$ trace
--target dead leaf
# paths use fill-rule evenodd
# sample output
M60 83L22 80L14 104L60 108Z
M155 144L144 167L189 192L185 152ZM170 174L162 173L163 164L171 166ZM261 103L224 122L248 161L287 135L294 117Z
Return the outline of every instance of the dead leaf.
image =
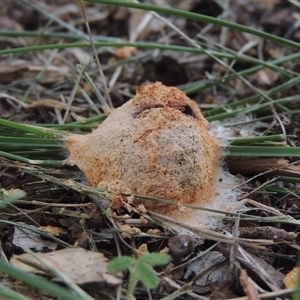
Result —
M242 267L248 270L263 282L273 291L281 289L283 282L284 274L277 270L271 265L267 263L262 259L251 254L240 246L238 246L238 251L236 256L236 260L242 265ZM223 244L215 247L227 257L231 256L230 255L230 246Z
M247 159L239 157L232 157L225 160L231 173L239 173L243 175L250 176L256 175L260 173L268 172L268 174L273 175L287 176L300 177L300 168L298 165L290 164L288 160L281 158L255 158L247 157Z
M57 243L47 240L42 239L40 235L36 233L29 229L24 228L15 226L12 243L15 246L19 247L24 250L27 249L31 249L37 251L48 250L53 250L57 249Z
M152 14L148 12L140 10L132 9L131 11L130 9L131 15L131 17L129 21L130 40L133 41L137 40L138 38L143 39L144 39L150 34L154 32L159 32L164 30L165 24L164 22L156 18L154 18Z
M66 248L68 249L59 250L48 253L39 253L35 254L41 262L40 262L31 254L14 255L11 260L11 264L25 271L53 276L50 271L42 263L43 261L65 275L71 280L78 284L82 284L94 282L102 282L113 285L121 284L121 277L109 274L107 270L108 259L101 253L94 252L79 248Z
M247 272L246 270L242 269L241 271L240 278L240 282L244 291L245 295L247 296L249 300L259 300L259 294L256 287L255 286L252 281L251 278L248 277Z
M40 226L39 228L44 231L48 231L47 232L51 233L51 235L56 236L63 235L61 234L66 234L66 231L62 228L54 226Z
M299 272L299 267L295 267L287 274L283 281L287 289L294 288L296 288L298 280Z
M187 268L184 278L187 278L194 274L193 282L194 280L193 289L198 292L202 294L214 291L213 284L220 285L230 285L234 278L232 273L225 262L226 258L223 254L217 251L211 251L205 254L204 254L198 259L190 263Z
M279 77L278 73L270 69L262 69L264 70L260 70L257 74L257 80L259 84L270 86L270 85L274 84L274 83Z

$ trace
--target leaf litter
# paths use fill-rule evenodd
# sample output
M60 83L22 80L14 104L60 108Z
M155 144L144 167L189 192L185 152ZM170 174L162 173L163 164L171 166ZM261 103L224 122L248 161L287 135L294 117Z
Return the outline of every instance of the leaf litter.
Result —
M275 193L263 185L265 173L240 187L244 192L256 190L250 198L266 206L257 206L248 202L249 214L242 212L238 234L229 238L239 244L239 238L245 238L249 243L229 246L219 240L216 251L208 251L223 259L216 267L213 258L206 256L206 276L202 276L202 271L196 267L204 261L200 258L193 261L198 251L208 249L212 242L208 235L199 243L179 235L179 239L173 239L175 231L163 222L157 223L157 219L128 200L128 195L115 195L100 188L91 188L79 170L57 170L17 164L1 159L1 188L9 189L13 187L26 191L27 195L23 200L1 209L1 237L3 252L7 258L20 253L13 243L14 230L20 222L35 224L36 228L64 228L55 235L62 244L79 245L89 250L100 251L96 265L105 267L107 262L103 255L110 259L118 255L117 248L124 255L131 255L146 245L149 252L158 252L167 247L173 259L172 266L168 266L164 271L165 280L158 291L163 294L167 291L176 292L186 283L191 282L193 293L219 299L233 298L242 294L248 295L249 299L256 299L246 291L250 289L265 293L282 289L283 276L295 267L298 244L296 223L287 224L271 221L276 212L265 208L268 206L297 219L299 199L297 183L282 186L277 184L277 188L286 187L295 191L292 196L282 190ZM13 59L4 62L7 69L0 71L2 100L0 105L1 116L17 122L40 124L62 124L64 109L68 110L65 120L68 124L94 116L95 112L82 96L80 89L86 92L101 112L105 113L93 91L86 82L81 82L70 108L66 100L72 92L77 73L75 65L83 61L87 64L94 53L84 47L80 53L76 53L71 49L61 50L48 66L43 64L49 59L50 51L41 52L38 56L23 53L21 63L25 65L15 69ZM115 75L116 80L111 82L110 90L114 105L118 107L132 97L139 85L159 80L170 86L220 77L228 71L209 58L200 58L184 53L161 53L129 48L126 53L117 53L110 47L96 50L108 80ZM135 13L123 8L119 10L110 7L88 4L85 9L93 34L127 39L132 32L137 39L139 32L134 32ZM275 26L282 31L273 32L272 17L276 17L276 10L285 5L282 15L290 12L293 5L275 1L267 4L236 2L232 7L231 20L256 27L260 26L258 15L262 18L265 30L280 35L289 34L297 38L299 27L289 32L285 23L281 26ZM214 107L218 104L252 95L251 89L238 78L224 84L196 92L191 98L202 104L201 107ZM2 13L15 23L4 22L3 31L12 26L18 30L34 30L47 23L47 14L39 12L34 7L24 9L22 2L13 1L1 9ZM226 46L238 51L248 42L250 47L244 52L254 57L278 58L291 53L290 49L280 47L268 41L257 47L259 41L252 43L251 36L230 30L226 34ZM243 174L247 179L270 170L277 176L297 176L298 168L293 162L278 160L258 162L256 170L248 161L242 158L237 167L235 162L227 164L230 171ZM84 34L84 23L81 12L75 3L62 3L61 8L51 3L45 3L47 9L65 22L58 25L65 29L70 19L76 20L73 32ZM183 43L160 21L141 28L144 39L151 41ZM219 42L222 37L219 27L193 22L170 19L189 34L205 32L211 40ZM252 81L264 91L285 81L282 76L268 69L264 69L252 75ZM210 15L218 14L222 9L214 4L204 5L189 3L185 9ZM35 39L31 37L18 40L11 38L0 41L6 47L16 47L25 40L29 44ZM99 90L103 92L103 85L92 62L87 68ZM56 233L50 231L49 236L41 235L40 245L47 244ZM246 62L236 61L233 66L238 70L250 67ZM262 226L253 217L269 218L270 224ZM173 74L183 74L183 81L178 81L178 76L168 76L163 72L166 68ZM119 205L111 207L112 217L106 207L120 196ZM273 122L270 131L275 134L280 132L280 126ZM232 232L232 222L225 221L225 233ZM232 283L224 274L240 272L242 277L232 276ZM299 130L296 118L287 130ZM91 278L99 278L93 273L92 269L81 268L83 273L91 272ZM46 202L66 205L60 209L49 206ZM40 73L44 74L31 87L31 81ZM43 41L49 43L57 42L59 38L53 37ZM234 283L241 283L244 293L234 287ZM120 63L124 70L118 74L114 71ZM289 95L296 92L294 87L284 92ZM38 16L38 22L32 22L33 16ZM232 265L234 261L240 265L235 269ZM56 267L61 268L65 262L59 262ZM59 157L66 158L67 154L61 152ZM197 270L184 277L190 269ZM261 243L250 243L256 239L260 239ZM46 98L57 103L43 102ZM297 70L297 62L290 69ZM16 224L4 223L8 219ZM91 251L83 250L87 257ZM58 255L60 250L49 252ZM75 133L83 133L75 127ZM180 264L185 271L179 272ZM114 238L118 232L118 243ZM71 267L72 263L67 263L66 268ZM28 92L24 100L24 90ZM250 218L243 220L244 214ZM173 274L166 269L174 269ZM168 67L162 64L169 61ZM16 114L16 109L20 109L20 113ZM146 18L145 13L140 19Z
M108 273L107 267L108 261L102 253L98 253L80 248L68 248L60 250L52 251L48 253L24 254L12 257L11 261L12 265L29 272L52 276L51 267L62 273L77 284L82 284L94 282L103 282L112 285L119 285L122 281L120 275L116 276ZM54 278L54 280L61 280L60 278Z
M31 249L39 252L40 251L45 251L47 252L56 250L58 245L54 242L48 241L43 240L39 234L33 232L29 229L24 228L20 228L16 226L14 229L14 231L12 243L13 246L21 248L24 252L27 249Z

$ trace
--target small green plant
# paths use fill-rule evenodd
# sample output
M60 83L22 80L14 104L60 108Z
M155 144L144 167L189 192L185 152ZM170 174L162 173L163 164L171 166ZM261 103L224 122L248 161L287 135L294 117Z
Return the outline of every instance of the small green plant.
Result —
M127 270L130 272L128 288L127 292L127 296L132 297L136 286L139 280L143 283L143 285L149 288L154 288L158 286L159 282L159 278L156 273L152 266L159 266L167 264L170 260L170 255L163 253L151 253L145 254L137 258L132 257L128 256L123 256L115 258L108 264L108 270L113 273L123 272Z

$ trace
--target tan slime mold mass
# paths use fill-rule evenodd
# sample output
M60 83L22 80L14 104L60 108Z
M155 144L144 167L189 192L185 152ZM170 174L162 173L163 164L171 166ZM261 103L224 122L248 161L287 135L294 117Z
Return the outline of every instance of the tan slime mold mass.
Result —
M179 203L201 204L210 202L215 192L215 187L221 152L219 142L208 133L209 125L202 115L198 105L177 88L167 87L157 81L156 83L139 87L135 97L113 112L95 131L85 136L72 136L67 139L67 145L70 152L68 163L72 165L77 165L84 173L93 186L105 186L121 191L173 200ZM168 205L150 201L142 201L148 209L175 217L183 216L178 206Z

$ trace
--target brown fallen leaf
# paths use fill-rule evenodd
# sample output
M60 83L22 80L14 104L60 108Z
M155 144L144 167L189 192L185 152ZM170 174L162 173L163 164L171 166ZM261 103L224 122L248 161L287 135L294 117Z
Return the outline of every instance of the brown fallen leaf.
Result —
M268 172L268 174L273 175L287 176L300 177L300 167L296 165L291 165L288 160L281 158L254 158L250 157L246 159L241 157L233 157L226 159L226 163L231 173L239 173L246 176L253 176L261 173Z
M278 73L277 73L270 69L262 69L264 70L260 70L257 74L257 80L259 84L266 85L268 86L274 84L274 83L279 77Z
M266 262L260 258L255 256L251 254L240 246L238 246L238 251L235 259L241 264L243 268L249 271L261 281L273 291L280 289L283 285L284 274L277 270L271 265ZM229 257L231 248L224 244L216 246L216 249L222 253L227 257Z
M131 12L131 17L129 20L129 24L130 40L133 41L137 40L137 38L144 39L150 34L154 32L159 32L164 30L165 24L163 21L153 17L154 16L150 13L145 11L132 9L130 12Z
M193 275L192 281L193 281L192 289L198 293L203 294L209 292L213 292L214 289L213 284L231 286L233 282L234 278L232 273L228 267L228 265L226 262L226 257L221 253L217 251L209 251L211 252L205 253L198 259L188 264L186 274L185 272L184 278L186 279Z
M247 273L248 272L244 269L241 270L240 278L240 282L243 289L245 293L249 300L259 300L259 295L257 289L250 278L248 277Z
M109 274L107 270L108 259L101 253L94 252L79 248L68 248L61 250L55 251L48 253L36 253L35 256L30 254L14 255L11 260L11 264L19 268L28 272L36 273L53 276L52 272L46 266L50 266L56 269L63 274L76 283L81 284L93 282L102 282L113 285L121 284L122 281L120 275L117 276ZM45 264L42 263L44 260Z
M295 267L287 274L283 281L287 289L294 288L296 288L299 274L299 267Z

